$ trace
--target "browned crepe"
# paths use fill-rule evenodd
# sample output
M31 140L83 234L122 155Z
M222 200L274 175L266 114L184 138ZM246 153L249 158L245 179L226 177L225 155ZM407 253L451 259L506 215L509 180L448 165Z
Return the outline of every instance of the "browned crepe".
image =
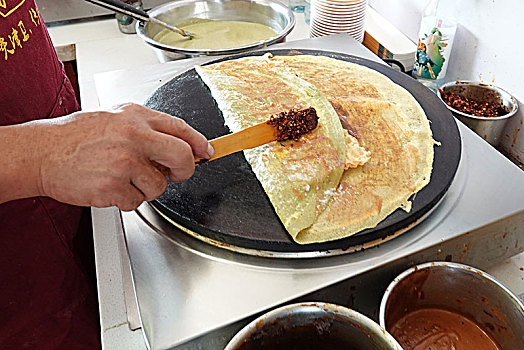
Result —
M356 135L361 146L370 151L371 159L364 165L344 171L339 183L330 193L330 197L325 208L318 212L312 224L291 235L300 244L320 242L346 237L367 228L373 227L394 211L400 207L407 211L412 207L409 198L429 183L433 159L433 147L435 143L432 138L429 122L420 106L406 90L390 81L387 77L362 66L325 57L305 56L257 57L242 59L243 70L271 71L278 75L292 75L314 86L330 102L337 114L345 120L352 132ZM260 159L248 158L253 168L261 167ZM221 69L221 64L216 64L213 69ZM280 96L275 96L275 103L280 102ZM258 177L262 184L268 180ZM286 220L277 212L282 220ZM312 101L318 97L311 97Z
M197 71L204 81L209 87L223 114L227 126L234 132L267 120L271 116L293 108L302 109L312 106L316 109L319 120L318 127L297 141L274 142L252 149L243 151L246 157L286 229L293 238L300 232L314 223L319 215L326 207L342 175L346 150L343 131L336 113L330 104L315 87L294 75L269 69L267 57L258 60L244 59L229 61L205 67L197 67Z

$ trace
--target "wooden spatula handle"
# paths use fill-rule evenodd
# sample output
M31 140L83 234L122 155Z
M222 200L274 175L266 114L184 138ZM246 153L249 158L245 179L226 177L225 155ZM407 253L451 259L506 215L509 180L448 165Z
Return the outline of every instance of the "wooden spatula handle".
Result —
M199 165L208 161L214 160L246 149L254 148L275 140L276 138L273 127L265 122L247 128L235 133L230 134L208 141L213 146L215 153L213 157L209 159L195 157L195 164ZM169 174L169 168L155 162L152 163L166 176Z
M200 164L204 161L210 161L247 149L254 148L275 140L274 130L272 126L264 122L244 129L240 131L217 138L210 141L210 143L213 147L215 152L214 156L208 160L196 157L195 158L195 163Z

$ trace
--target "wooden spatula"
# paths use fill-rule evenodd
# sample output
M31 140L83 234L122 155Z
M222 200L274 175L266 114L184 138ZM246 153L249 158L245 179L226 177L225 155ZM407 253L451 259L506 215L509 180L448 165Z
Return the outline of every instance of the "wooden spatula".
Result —
M213 146L215 153L213 157L209 159L195 157L195 164L197 165L229 155L243 150L257 147L273 141L283 141L292 139L297 140L303 135L315 129L318 124L318 117L314 108L310 107L302 110L293 109L288 112L282 112L276 116L271 116L269 120L252 126L237 132L214 139L208 142ZM154 165L165 175L169 174L169 169L157 163Z

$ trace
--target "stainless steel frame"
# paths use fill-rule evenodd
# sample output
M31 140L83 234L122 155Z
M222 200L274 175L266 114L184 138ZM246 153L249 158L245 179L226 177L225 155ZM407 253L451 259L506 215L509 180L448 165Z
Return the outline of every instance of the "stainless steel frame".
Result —
M482 156L474 152L490 146L461 124L461 132L464 136L464 158L459 167L456 178L444 200L428 218L411 230L388 242L374 248L339 256L310 259L287 259L255 257L218 248L198 240L181 231L171 240L165 239L165 230L177 230L146 204L140 207L136 212L122 213L126 241L135 280L135 287L144 333L152 349L171 348L239 321L245 318L312 292L322 290L331 285L406 258L438 244L463 237L469 238L474 245L475 236L468 236L472 230L484 225L489 225L512 213L524 211L524 187L516 187L517 183L524 181L524 173L492 150L487 149L487 156L490 169L499 169L489 173L477 164L482 158L486 161L486 155ZM508 186L506 191L493 187L492 183L502 178ZM517 243L509 242L515 248L502 254L512 254L523 249ZM524 238L524 228L517 226L515 236ZM467 246L460 246L458 250L467 255ZM453 250L449 250L449 254L455 254L455 259L463 259ZM476 262L481 263L485 256L476 256ZM483 176L471 176L482 169ZM505 197L504 201L497 201L498 196ZM448 252L442 252L441 259L445 258Z
M455 180L439 206L420 224L396 238L372 248L339 256L291 259L256 257L215 247L192 237L172 226L145 203L135 212L121 213L122 225L128 256L121 261L130 269L136 299L133 295L125 300L136 300L143 333L148 346L153 349L222 349L232 335L260 313L286 303L299 300L332 302L351 307L371 317L377 312L383 290L394 277L410 265L431 260L448 260L467 263L480 268L494 264L523 250L524 234L524 173L459 121L459 128L463 143L463 154ZM373 56L347 36L340 35L280 45L297 49L322 49L357 54L367 57ZM134 76L136 83L133 87L141 86L140 77L147 81L167 81L174 73L174 67L184 70L194 61L182 60L152 67L141 67ZM164 230L172 231L174 239L166 239Z

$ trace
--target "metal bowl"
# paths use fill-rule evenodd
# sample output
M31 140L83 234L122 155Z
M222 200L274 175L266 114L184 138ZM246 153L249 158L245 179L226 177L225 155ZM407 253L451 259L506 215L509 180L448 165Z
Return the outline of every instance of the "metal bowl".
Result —
M234 20L258 23L266 25L273 29L278 34L265 40L242 46L232 48L207 50L203 49L190 49L172 46L160 43L153 39L164 28L156 24L137 22L137 33L139 37L154 48L158 58L162 62L183 58L207 55L224 55L237 53L264 47L283 41L295 26L295 18L292 11L280 2L269 0L180 0L161 5L148 11L149 17L155 17L170 24L176 24L188 18L197 18L217 20Z
M284 349L288 345L292 344L292 348L302 347L309 349L357 349L380 350L403 350L393 337L372 320L353 310L337 305L318 302L307 302L305 303L293 304L276 309L254 320L235 335L224 350L253 349Z
M515 295L496 279L488 274L475 268L457 263L439 262L432 262L412 267L395 278L387 288L380 305L379 318L380 325L389 331L393 324L403 316L418 309L427 308L437 308L457 313L474 322L498 344L501 349L520 349L524 341L524 306Z
M457 118L492 145L496 146L500 143L500 139L506 123L508 119L516 113L518 109L518 102L511 94L496 86L479 82L465 81L455 81L444 84L437 92L438 97L442 100L455 117ZM470 115L457 110L446 104L443 100L440 90L447 92L452 92L464 97L477 101L492 103L501 103L507 108L508 113L502 116L496 117L482 117Z

